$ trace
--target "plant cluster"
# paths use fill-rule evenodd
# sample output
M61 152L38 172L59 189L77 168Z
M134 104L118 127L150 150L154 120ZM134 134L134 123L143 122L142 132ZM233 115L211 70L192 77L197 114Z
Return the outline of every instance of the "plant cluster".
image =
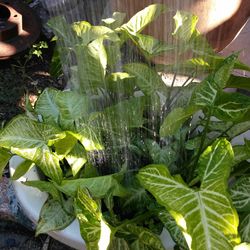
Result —
M33 108L28 105L26 114L15 117L0 133L0 169L3 169L13 154L19 155L25 159L17 169L13 178L17 179L24 174L35 165L42 171L47 179L38 181L28 181L23 184L48 192L49 196L41 211L36 233L38 234L65 228L77 217L81 233L88 249L165 249L158 235L166 228L180 249L231 249L243 242L250 242L250 198L250 167L247 161L250 157L250 143L246 140L244 145L232 146L230 141L238 135L250 129L249 113L250 109L250 98L242 94L225 92L223 88L237 86L244 89L249 88L249 80L231 74L234 68L250 70L250 68L237 60L237 53L225 59L216 55L196 29L197 17L187 13L178 11L174 17L176 26L172 37L177 41L176 46L167 44L141 32L149 23L168 10L165 5L154 4L139 12L126 23L124 23L125 14L116 12L111 18L103 20L102 26L95 26L83 21L69 25L60 17L49 22L61 44L57 51L64 63L70 61L70 77L71 90L61 91L50 88L43 91ZM122 65L122 47L126 44L136 47L145 58L144 63L135 61ZM152 65L151 58L168 53L175 53L180 59L177 63L170 65ZM159 74L159 69L174 73L171 86L166 85ZM176 74L182 74L190 72L182 87L175 87ZM191 59L181 61L182 55L189 51L194 54ZM194 83L194 77L201 77L200 72L207 74L200 83ZM58 56L53 59L53 65L58 68Z

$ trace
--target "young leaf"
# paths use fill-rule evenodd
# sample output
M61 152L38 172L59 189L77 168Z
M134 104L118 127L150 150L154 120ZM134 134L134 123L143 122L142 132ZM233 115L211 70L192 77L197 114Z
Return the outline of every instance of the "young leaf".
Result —
M145 64L137 63L132 63L124 66L124 70L130 74L131 76L135 76L136 78L135 83L141 90L144 94L150 96L156 92L160 87L164 86L164 84L161 79L157 72Z
M176 15L173 17L175 21L175 29L172 35L178 39L185 41L189 41L196 30L196 26L198 21L198 17L192 14L182 11L177 11Z
M86 243L88 250L96 250L101 249L106 250L110 242L111 234L111 230L108 224L104 220L98 203L92 199L89 193L83 189L79 189L77 193L74 204L75 204L75 213L80 225L80 231L82 236Z
M197 111L197 107L193 106L190 106L186 108L177 108L175 109L171 112L168 115L165 119L160 129L160 136L163 137L174 135L181 127L186 120L192 117L193 114Z
M176 222L169 212L165 211L160 211L158 215L159 218L164 225L164 226L168 231L170 234L172 238L176 243L179 246L184 250L188 250L189 249L185 239L180 229L176 223Z
M12 156L9 152L9 151L6 150L2 148L0 148L0 176L2 176L2 174L5 168L9 161Z
M12 151L11 152L20 156L35 163L44 173L46 175L55 181L60 183L62 179L62 171L59 163L59 159L51 150L48 145L51 145L65 137L65 133L56 128L52 126L35 122L24 116L18 116L11 121L3 130L0 134L0 145L5 148Z
M126 16L126 14L124 13L118 12L114 12L110 18L102 19L102 23L106 26L112 29L115 29L121 26L123 23Z
M233 159L233 152L230 143L223 138L206 149L200 158L198 167L199 171L199 175L202 181L201 186L199 190L193 190L186 185L178 178L171 176L166 166L162 165L150 165L140 170L138 177L142 186L154 195L159 204L163 205L171 214L175 218L176 222L181 229L185 237L190 248L195 250L204 249L216 249L220 250L229 249L233 249L233 245L238 242L237 233L238 219L237 214L228 198L227 187L226 182L230 172Z
M80 189L87 188L91 194L94 198L104 198L111 189L113 193L113 196L124 197L128 194L127 190L118 182L115 175L106 175L108 176L104 176L89 178L81 178L74 180L63 180L61 184L62 185L55 184L58 189L59 190L69 196L75 197L77 191L80 187Z
M121 26L121 29L125 30L130 33L133 34L140 33L145 27L156 19L156 18L162 14L167 11L167 9L165 5L159 4L153 4L140 11L136 14L125 24Z
M53 200L61 202L61 195L59 191L58 191L53 183L46 181L27 181L22 183L24 184L24 185L36 188L40 190L42 192L46 192L50 194L52 196Z
M84 149L81 145L82 144L77 143L74 147L69 153L66 157L67 162L68 162L71 167L73 176L76 176L77 174L81 169L87 161L87 157L86 153Z
M61 230L67 227L74 219L75 218L73 214L69 213L69 211L72 205L72 200L67 200L69 201L64 202L64 206L63 208L59 201L52 200L48 200L43 206L40 213L40 217L36 230L36 236L40 234L58 230Z
M17 180L21 177L33 167L36 165L32 162L28 160L24 160L18 167L15 171L13 176L10 178L13 180Z
M234 205L238 212L249 212L250 210L250 177L248 176L241 176L243 177L239 178L230 190L231 197Z
M249 244L250 240L250 214L249 212L243 216L242 217L240 222L239 231L240 234L242 239L242 242L248 242ZM246 249L248 249L247 247Z

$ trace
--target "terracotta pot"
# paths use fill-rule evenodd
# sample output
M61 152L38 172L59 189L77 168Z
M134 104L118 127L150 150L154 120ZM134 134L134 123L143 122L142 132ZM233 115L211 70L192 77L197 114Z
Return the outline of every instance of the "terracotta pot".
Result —
M198 16L199 17L198 26L197 26L200 32L205 35L210 43L216 51L220 51L230 43L234 38L246 22L250 14L250 4L249 0L182 0L142 0L138 1L132 0L111 0L112 11L119 11L127 13L128 17L129 18L140 10L153 3L161 3L166 4L171 11L160 17L153 23L145 29L144 33L152 35L157 38L168 42L169 43L173 43L171 35L174 26L173 16L177 10L182 10L190 12Z

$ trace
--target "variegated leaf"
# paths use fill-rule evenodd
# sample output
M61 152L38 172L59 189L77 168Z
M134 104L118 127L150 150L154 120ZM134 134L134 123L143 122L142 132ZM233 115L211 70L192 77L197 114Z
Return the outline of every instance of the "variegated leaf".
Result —
M60 183L62 179L62 171L60 167L59 160L56 154L54 154L48 145L51 145L65 137L65 133L56 128L52 126L40 123L33 121L28 118L24 116L18 116L11 121L3 130L0 135L0 146L5 148L11 150L11 152L20 156L35 163L44 173L46 175L55 181Z
M140 170L138 177L142 186L154 195L159 204L164 205L174 218L182 231L190 248L197 250L203 249L209 250L213 249L216 250L233 249L234 244L238 242L237 230L238 224L238 217L236 211L232 206L231 201L228 197L226 181L227 181L231 168L231 163L233 160L233 152L230 143L223 138L206 149L199 159L199 175L202 182L200 189L196 190L190 188L179 178L171 176L166 166L162 165L150 165Z
M250 243L250 214L249 212L243 216L242 217L240 221L239 232L242 239L242 242L246 242Z
M242 176L242 177L238 179L234 185L230 190L231 197L234 205L237 210L237 211L244 212L249 212L250 210L250 177L248 176Z
M77 193L77 197L75 199L75 213L80 225L80 229L81 235L85 241L87 246L87 250L97 250L101 249L106 250L110 242L111 230L107 224L102 217L102 213L99 205L96 201L92 199L90 195L87 191L83 189L79 189Z
M121 238L113 238L108 248L108 250L132 250L129 247L128 243L126 242L127 241Z

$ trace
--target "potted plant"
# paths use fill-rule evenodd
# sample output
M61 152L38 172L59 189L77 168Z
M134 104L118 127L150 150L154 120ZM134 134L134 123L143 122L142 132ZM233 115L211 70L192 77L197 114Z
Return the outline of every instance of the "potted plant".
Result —
M173 46L141 33L144 28L167 9L165 5L153 4L133 16L127 23L123 24L124 13L114 13L112 18L103 20L103 26L92 26L86 22L79 22L69 25L60 17L53 19L51 24L57 36L62 59L70 61L71 66L68 71L71 90L63 91L49 88L44 90L33 108L27 101L27 113L16 117L0 132L1 162L2 169L13 155L18 155L25 159L17 169L13 179L21 177L35 165L43 174L43 179L35 181L24 181L24 185L34 187L48 193L48 197L41 210L36 233L38 234L66 228L76 217L79 223L80 232L88 249L165 249L159 235L165 227L180 249L232 249L239 246L246 246L249 241L249 163L247 163L250 153L248 140L244 145L232 146L230 141L238 135L249 130L250 124L249 117L250 97L239 93L226 93L223 88L230 87L248 88L247 79L231 75L234 68L249 70L248 66L240 63L237 59L237 53L224 59L216 55L194 27L197 18L193 15L178 11L175 16L176 24L173 36L178 42L178 47ZM134 45L144 56L144 62L131 61L123 65L122 57L124 52L123 47L127 42L130 48ZM157 55L175 52L179 59L178 64L166 65L153 65L150 60ZM168 86L163 82L159 71L174 72L172 83ZM175 87L176 74L189 74L186 81L179 87ZM194 57L181 62L182 55L192 50ZM204 78L199 84L193 82L193 77ZM53 61L58 66L56 56Z

